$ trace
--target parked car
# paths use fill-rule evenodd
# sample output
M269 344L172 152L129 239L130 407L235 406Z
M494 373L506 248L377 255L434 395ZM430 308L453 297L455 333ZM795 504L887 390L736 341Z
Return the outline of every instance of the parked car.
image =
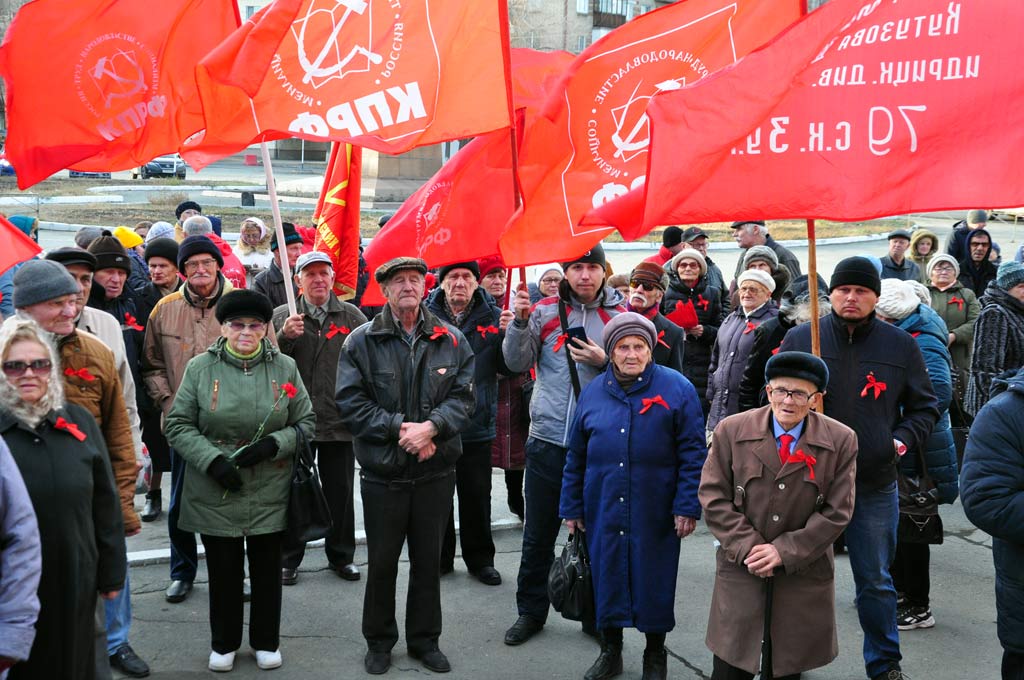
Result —
M144 165L134 169L132 172L132 178L137 179L141 176L142 180L157 176L175 176L179 179L185 179L187 166L179 154L168 154L154 159Z
M69 178L103 179L111 179L111 172L97 172L83 171L69 170Z

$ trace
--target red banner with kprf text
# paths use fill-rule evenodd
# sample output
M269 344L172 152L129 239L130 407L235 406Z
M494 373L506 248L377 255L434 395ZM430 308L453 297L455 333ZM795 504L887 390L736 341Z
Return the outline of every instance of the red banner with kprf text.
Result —
M1024 26L1024 2L935 2L931 0L833 0L731 69L693 87L655 97L647 108L653 131L646 186L590 213L587 223L616 225L626 238L636 238L658 225L750 219L807 218L854 220L919 211L1024 205L1024 106L1024 54L1013 41L992 38L997 27Z

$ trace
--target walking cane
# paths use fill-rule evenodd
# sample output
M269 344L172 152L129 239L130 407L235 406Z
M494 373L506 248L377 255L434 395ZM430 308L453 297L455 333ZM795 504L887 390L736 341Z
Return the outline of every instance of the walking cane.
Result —
M771 625L774 585L774 581L773 577L768 577L764 579L764 590L765 596L763 633L761 653L761 661L760 680L774 680L772 654Z

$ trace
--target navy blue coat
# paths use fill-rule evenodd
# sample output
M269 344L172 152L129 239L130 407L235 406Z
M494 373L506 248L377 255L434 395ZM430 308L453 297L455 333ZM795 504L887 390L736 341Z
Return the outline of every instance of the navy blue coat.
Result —
M597 628L634 627L643 632L668 632L674 628L675 589L680 544L674 529L674 515L699 519L702 510L696 494L706 453L702 409L694 386L678 372L652 363L635 384L624 390L614 376L612 365L582 391L572 426L562 484L559 516L569 519L583 518L593 569ZM652 402L643 414L644 400L659 397L667 406Z
M992 397L976 416L967 443L960 480L961 500L968 519L979 528L993 536L993 553L996 575L997 628L999 639L1004 649L1024 655L1024 368L1008 379L995 379L992 384Z
M912 335L917 342L938 401L939 418L924 444L924 458L929 474L937 486L941 503L951 503L956 499L958 491L958 475L956 451L948 411L953 389L951 376L952 360L946 345L948 334L945 323L939 315L928 306L920 305L917 310L896 325ZM918 457L915 451L910 451L900 459L900 468L905 475L916 476L920 474Z

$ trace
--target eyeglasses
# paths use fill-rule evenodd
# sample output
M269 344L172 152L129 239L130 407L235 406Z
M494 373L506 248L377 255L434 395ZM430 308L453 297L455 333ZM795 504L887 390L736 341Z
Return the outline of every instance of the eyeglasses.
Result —
M194 271L199 268L208 269L215 265L217 261L211 258L201 260L193 260L186 262L184 266L186 271Z
M784 402L788 397L797 405L806 405L810 399L816 392L810 394L806 392L798 390L790 390L768 386L769 396L772 401L780 403Z
M681 268L688 269L700 269L700 264L692 260L682 260L677 264L677 269Z
M944 264L938 264L933 267L933 271L940 272L954 272L955 270L952 265L943 263Z
M257 333L266 332L267 324L263 322L258 322L248 323L237 321L232 321L227 324L233 332L240 333L248 329L249 331Z
M545 277L540 279L540 283L549 284L556 283L560 283L563 277Z
M629 282L629 286L632 288L643 288L644 290L649 292L654 290L658 286L651 282L634 279Z
M48 359L38 359L30 362L20 361L5 361L2 365L2 369L5 375L12 378L17 378L23 376L30 368L35 375L47 373L52 369L52 362Z

